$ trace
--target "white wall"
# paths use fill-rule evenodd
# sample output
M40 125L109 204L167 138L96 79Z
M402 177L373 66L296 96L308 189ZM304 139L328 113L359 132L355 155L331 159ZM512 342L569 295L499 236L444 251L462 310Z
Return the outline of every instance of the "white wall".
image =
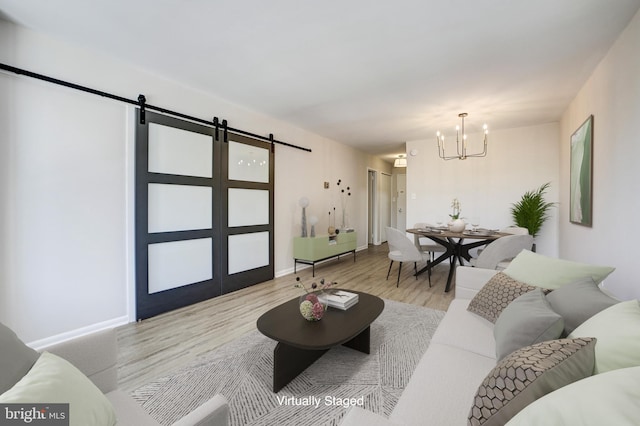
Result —
M640 280L638 276L638 219L640 215L640 170L637 165L640 158L640 141L638 137L638 127L640 120L640 12L632 20L564 113L561 122L561 196L563 202L560 213L560 257L579 261L613 266L617 269L606 281L606 286L622 299L640 298ZM569 223L569 194L570 136L590 114L594 114L593 226L589 228Z
M9 325L27 342L44 343L124 322L130 319L131 293L133 286L133 150L131 106L9 73L0 73L0 192L2 207L0 214L0 320ZM205 93L123 63L0 20L0 62L134 99L141 93L146 95L148 102L199 117L210 118L215 115L228 120L230 126L265 135L272 132L277 139L311 148L312 153L276 145L275 228L275 274L283 274L293 269L292 237L300 232L300 196L306 196L312 200L307 214L320 216L319 233L328 227L326 212L335 205L340 210L335 184L339 178L352 189L348 209L350 225L358 231L358 247L366 247L366 209L367 167L390 172L391 166L346 146L235 105ZM330 181L330 190L323 189L323 181Z
M480 226L494 229L512 225L510 206L519 200L524 192L535 189L547 182L551 183L545 200L554 202L559 200L559 123L552 123L535 126L496 131L489 133L487 157L445 161L439 158L436 139L406 142L407 154L416 149L417 155L408 154L407 181L407 226L420 222L449 221L450 207L453 198L458 198L461 204L462 216L466 218L477 216L480 220ZM558 255L558 209L552 209L550 218L544 225L536 238L537 252L554 257ZM481 140L481 135L468 135L471 142ZM470 148L470 153L477 152Z

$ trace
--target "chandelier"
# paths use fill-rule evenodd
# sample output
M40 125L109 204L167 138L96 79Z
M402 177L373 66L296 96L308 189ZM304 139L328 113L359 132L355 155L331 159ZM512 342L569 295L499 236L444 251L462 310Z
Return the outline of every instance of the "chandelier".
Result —
M457 155L447 155L445 151L445 136L439 132L436 133L438 144L439 157L445 160L458 159L463 160L469 157L482 157L486 156L487 150L487 138L488 130L487 123L483 125L484 139L482 153L467 154L467 135L465 132L465 118L469 114L465 113L458 114L462 121L461 126L456 126L456 149ZM462 140L460 143L460 130L462 134Z

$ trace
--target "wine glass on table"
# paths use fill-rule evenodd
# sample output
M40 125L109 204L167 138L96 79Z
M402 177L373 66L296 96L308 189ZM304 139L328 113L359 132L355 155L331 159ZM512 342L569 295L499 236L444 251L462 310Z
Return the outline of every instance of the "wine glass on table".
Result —
M480 224L479 223L479 218L476 216L475 216L471 218L472 231L475 232L477 232Z

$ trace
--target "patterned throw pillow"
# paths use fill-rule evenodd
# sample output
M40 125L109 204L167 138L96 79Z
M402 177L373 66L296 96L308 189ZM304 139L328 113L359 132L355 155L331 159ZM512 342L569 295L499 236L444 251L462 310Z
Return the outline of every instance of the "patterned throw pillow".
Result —
M468 425L474 426L483 425L488 426L503 425L525 407L539 398L564 386L589 376L593 373L595 362L594 348L596 343L596 338L578 338L576 339L564 339L542 342L517 350L499 362L496 366L486 377L478 389L468 417Z
M507 305L521 295L537 288L535 287L515 280L500 271L490 279L475 296L470 303L467 310L484 318L493 323L495 322Z

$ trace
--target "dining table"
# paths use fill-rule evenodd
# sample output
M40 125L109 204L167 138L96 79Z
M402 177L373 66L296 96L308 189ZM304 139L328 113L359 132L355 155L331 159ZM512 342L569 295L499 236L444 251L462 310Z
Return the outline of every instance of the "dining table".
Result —
M426 266L416 272L416 276L429 271L442 262L448 259L450 264L445 293L450 291L456 263L463 265L463 259L467 261L471 260L470 250L489 244L497 239L510 234L487 229L467 230L460 232L455 232L451 231L446 227L427 227L425 228L415 228L407 229L406 232L429 238L444 247L445 251L433 261L428 261ZM471 242L465 242L465 240L474 240Z

